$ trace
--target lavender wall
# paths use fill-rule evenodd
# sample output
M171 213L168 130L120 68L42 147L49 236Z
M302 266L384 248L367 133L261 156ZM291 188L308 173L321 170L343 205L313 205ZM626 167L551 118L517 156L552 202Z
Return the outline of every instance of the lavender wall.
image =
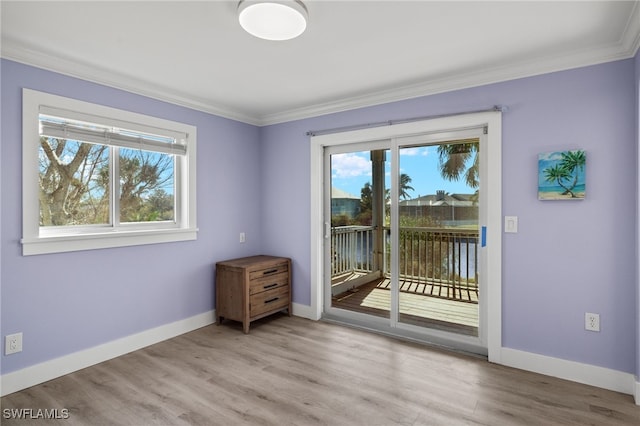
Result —
M294 300L301 304L310 304L309 207L309 141L305 131L428 115L481 109L500 104L510 108L503 116L503 215L519 215L519 233L503 235L503 344L507 347L632 373L636 373L637 329L635 264L636 146L637 119L634 95L634 60L626 60L441 94L261 128L261 149L263 161L262 236L265 251L276 251L294 257ZM537 157L540 152L580 148L587 151L587 193L584 201L537 201ZM595 312L601 314L601 333L584 331L584 312ZM280 229L295 229L283 234Z
M260 212L255 207L259 198L260 167L259 148L259 131L256 127L91 83L3 60L1 95L1 206L1 335L24 332L23 353L1 357L3 374L148 329L213 310L213 266L215 261L258 253L260 246ZM198 131L197 162L197 211L199 232L197 241L25 257L21 256L21 91L24 87L195 125ZM238 234L246 231L247 243L238 244Z
M294 302L310 304L309 205L309 141L305 131L410 117L473 110L500 104L510 107L503 117L503 214L520 216L520 233L503 236L503 344L508 347L640 374L640 329L636 304L640 304L635 266L636 186L636 146L640 132L634 87L640 84L639 58L458 91L271 126L262 129L8 61L2 60L0 172L1 195L0 262L1 335L23 331L24 352L2 358L2 374L213 309L213 263L218 260L262 252L290 256L294 263ZM198 241L25 257L21 254L21 87L34 89L196 125L198 129ZM587 199L577 202L539 202L536 197L537 154L543 151L583 147L587 152ZM602 333L583 331L584 311L601 313ZM238 232L247 232L247 244L238 244ZM154 266L145 270L145 262Z
M638 238L636 249L636 286L636 329L636 381L640 381L640 260L640 224L638 220L640 213L640 173L638 170L640 163L640 50L636 54L635 61L636 105L636 147L638 156L637 159L636 169L638 181L638 186L636 192L637 199L636 212L636 234Z

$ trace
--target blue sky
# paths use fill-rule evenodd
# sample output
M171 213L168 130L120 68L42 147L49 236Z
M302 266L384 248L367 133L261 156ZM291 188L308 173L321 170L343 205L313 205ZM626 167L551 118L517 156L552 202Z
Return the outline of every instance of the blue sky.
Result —
M474 193L475 189L470 188L463 182L450 182L441 178L439 171L439 160L437 152L437 146L426 146L428 147L405 148L401 150L400 161L401 172L410 176L412 180L410 184L415 190L409 192L410 199L426 195L435 194L437 190L444 190L449 193ZM371 182L371 165L369 151L332 155L332 186L359 197L361 189L366 182ZM390 155L388 152L386 166L386 186L390 186Z

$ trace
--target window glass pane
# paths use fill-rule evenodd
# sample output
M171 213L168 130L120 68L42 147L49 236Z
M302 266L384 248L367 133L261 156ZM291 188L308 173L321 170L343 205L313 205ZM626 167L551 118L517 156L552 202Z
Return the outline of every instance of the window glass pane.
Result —
M119 148L120 190L120 222L136 222L175 221L174 174L175 170L174 161L174 155L127 148Z
M389 198L391 157L389 149L368 150L334 154L330 156L331 166L331 307L373 315L389 319L391 306L389 288L390 282L389 269L385 269L385 257L390 256L389 245L390 234L389 221Z
M70 140L54 138L41 137L39 149L39 182L40 226L59 226L109 224L109 186L108 147L104 145L91 144Z
M398 211L399 219L398 252L399 291L398 296L398 322L471 336L478 336L479 319L478 298L478 251L479 235L478 230L479 140L476 138L444 141L436 144L428 144L399 148L399 188Z

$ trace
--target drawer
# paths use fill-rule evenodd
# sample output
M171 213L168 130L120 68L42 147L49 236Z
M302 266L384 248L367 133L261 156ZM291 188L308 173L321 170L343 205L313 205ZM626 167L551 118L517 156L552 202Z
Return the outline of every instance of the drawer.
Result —
M259 293L250 296L250 316L254 317L271 311L275 311L288 308L289 304L289 290L288 286L276 288Z
M259 279L270 276L286 272L288 273L288 263L283 263L277 264L266 268L255 270L249 272L249 280L251 281L255 279Z
M249 292L251 295L265 291L289 285L289 275L287 271L283 273L263 276L259 278L250 281L249 286Z

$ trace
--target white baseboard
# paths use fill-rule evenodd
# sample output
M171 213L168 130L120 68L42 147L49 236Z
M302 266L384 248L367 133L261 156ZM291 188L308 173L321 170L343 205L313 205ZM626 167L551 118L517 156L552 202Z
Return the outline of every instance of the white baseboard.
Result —
M498 364L546 375L627 394L634 396L636 405L640 405L640 376L636 377L633 374L596 366L537 354L503 347L499 352L499 360ZM315 313L311 306L293 304L293 314L302 317L313 320L317 320Z
M212 310L195 316L151 329L91 348L2 375L0 381L0 395L4 396L76 371L197 329L215 323L215 311ZM605 368L502 347L500 364L520 369L560 378L627 394L634 396L636 405L640 405L640 379L632 374ZM293 315L309 319L316 320L314 311L310 306L293 303Z
M198 315L141 332L90 348L6 374L2 375L0 381L0 395L3 396L50 380L108 360L145 347L177 336L211 324L215 322L215 311L212 310Z
M527 352L508 348L501 348L501 364L507 366L555 377L635 396L636 405L640 398L640 387L633 374L596 366Z

